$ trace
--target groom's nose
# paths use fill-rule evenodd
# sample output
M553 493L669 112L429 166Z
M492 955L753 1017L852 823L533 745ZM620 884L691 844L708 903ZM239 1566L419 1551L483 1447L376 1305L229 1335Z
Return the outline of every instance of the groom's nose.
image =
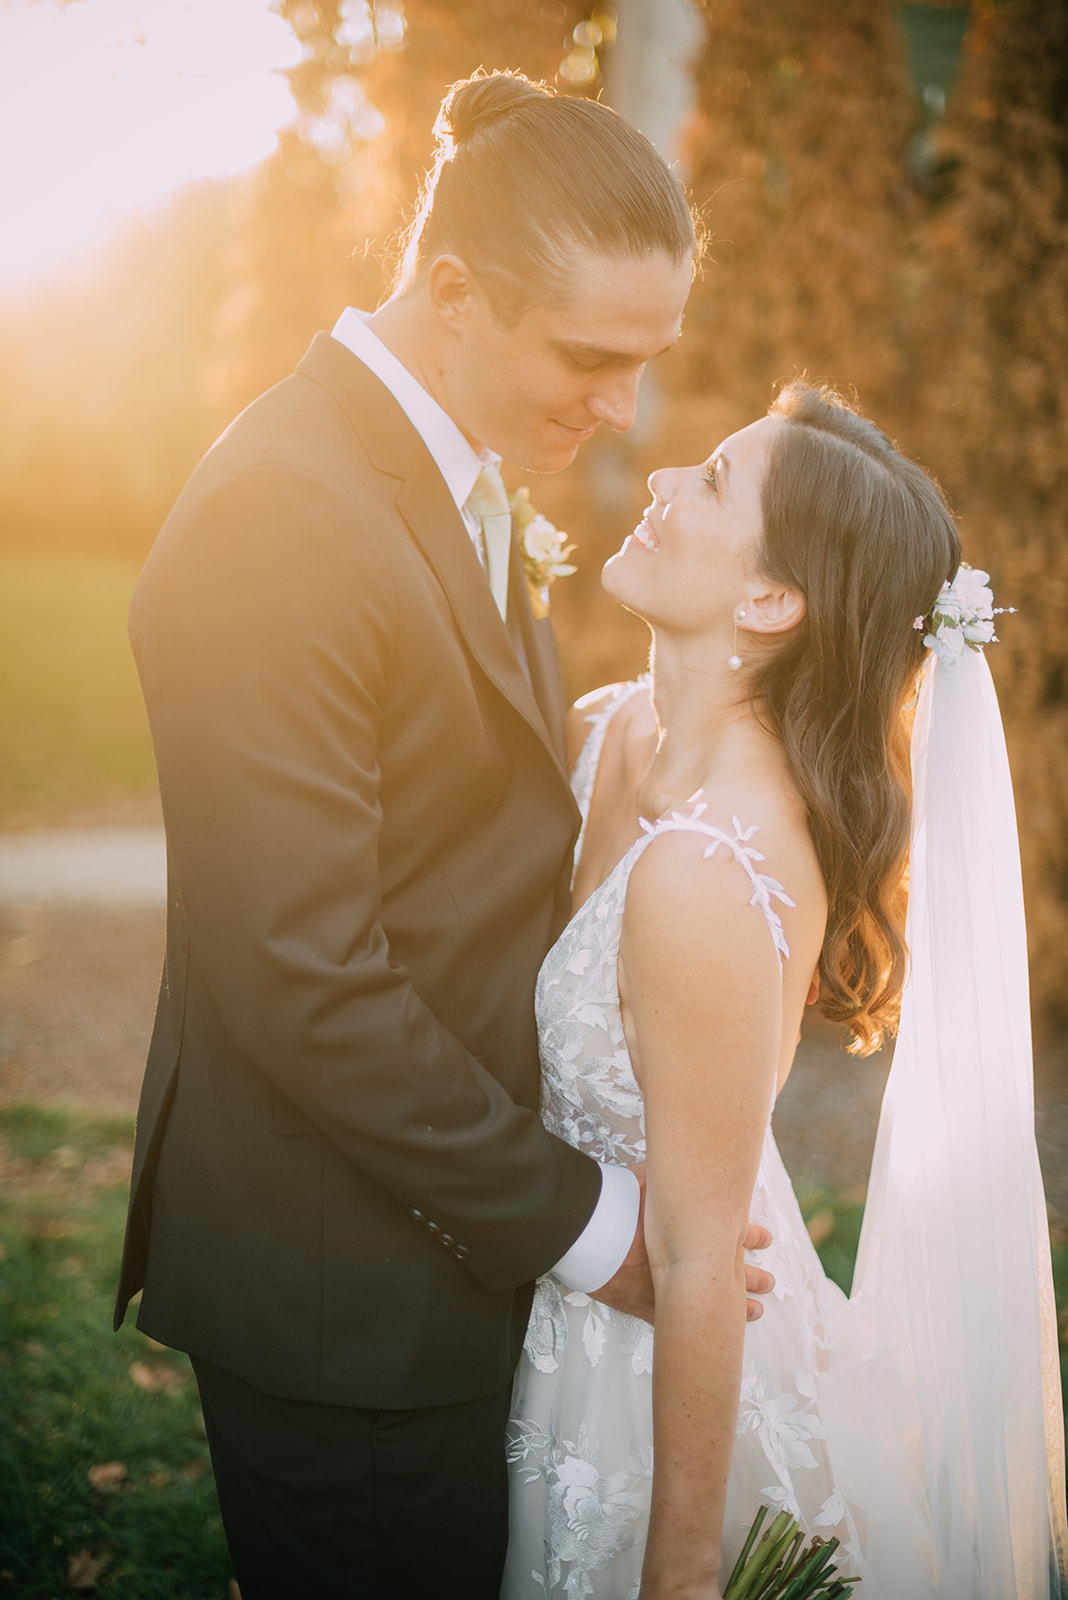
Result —
M587 407L591 414L614 431L626 431L632 426L635 419L638 388L643 368L638 367L601 378L596 393L587 400Z

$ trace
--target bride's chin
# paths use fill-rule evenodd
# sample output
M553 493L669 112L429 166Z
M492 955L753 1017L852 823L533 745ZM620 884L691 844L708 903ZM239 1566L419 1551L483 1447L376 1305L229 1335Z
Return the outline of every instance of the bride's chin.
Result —
M638 585L628 577L628 539L621 548L606 561L601 572L601 584L604 591L614 599L630 605L638 596Z

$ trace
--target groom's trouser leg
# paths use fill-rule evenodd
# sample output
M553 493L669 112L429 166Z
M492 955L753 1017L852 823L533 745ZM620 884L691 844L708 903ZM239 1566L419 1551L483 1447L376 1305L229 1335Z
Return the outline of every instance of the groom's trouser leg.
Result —
M511 1389L466 1404L413 1411L370 1410L293 1401L267 1395L211 1363L193 1357L227 1538L243 1600L497 1600L507 1534L507 1489L503 1444Z

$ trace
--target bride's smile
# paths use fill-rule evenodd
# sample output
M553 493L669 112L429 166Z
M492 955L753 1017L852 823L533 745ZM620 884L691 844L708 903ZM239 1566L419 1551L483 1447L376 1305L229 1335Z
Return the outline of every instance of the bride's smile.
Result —
M656 469L647 480L652 499L634 530L605 565L601 583L611 596L660 630L703 636L718 655L729 656L737 611L749 612L747 601L759 583L758 560L762 531L761 493L773 440L784 425L778 418L765 417L727 438L703 464Z

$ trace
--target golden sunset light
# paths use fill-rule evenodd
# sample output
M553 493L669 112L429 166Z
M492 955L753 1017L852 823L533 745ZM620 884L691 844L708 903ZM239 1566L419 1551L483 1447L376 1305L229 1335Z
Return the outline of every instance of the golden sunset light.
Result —
M1068 390L1068 0L0 0L0 1599L527 1600L715 1595L717 1600L1068 1599Z
M221 178L247 170L266 158L275 146L277 131L293 119L296 110L284 70L298 63L303 48L267 0L75 0L64 7L47 0L0 0L0 137L8 156L0 170L0 285L26 281L105 238L117 222L196 178Z

